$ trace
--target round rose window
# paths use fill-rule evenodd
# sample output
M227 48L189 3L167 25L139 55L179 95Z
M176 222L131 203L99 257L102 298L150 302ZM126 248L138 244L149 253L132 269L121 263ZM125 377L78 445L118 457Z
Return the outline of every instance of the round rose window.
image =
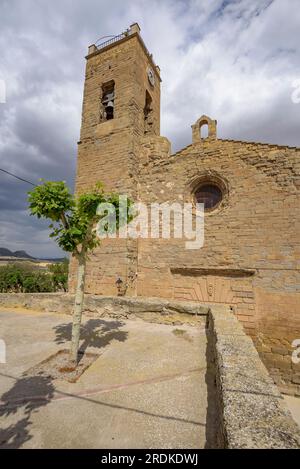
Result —
M195 198L197 203L203 203L204 205L204 210L208 210L208 211L212 210L217 207L222 200L223 197L221 189L216 185L214 184L206 183L202 185L195 191Z

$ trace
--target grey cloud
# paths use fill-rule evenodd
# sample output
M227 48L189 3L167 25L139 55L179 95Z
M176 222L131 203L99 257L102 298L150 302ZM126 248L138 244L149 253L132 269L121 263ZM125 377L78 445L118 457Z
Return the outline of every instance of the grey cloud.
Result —
M29 253L41 258L61 256L62 254L57 248L54 241L49 240L47 227L48 225L45 221L37 220L32 217L30 219L30 223L28 223L28 213L23 211L13 211L7 210L1 212L0 239L0 246L4 246L12 250L22 250L24 247L24 239L26 239L26 249ZM46 245L47 250L44 249Z
M162 71L162 134L170 138L174 152L192 141L190 125L201 115L205 113L218 120L219 137L259 141L300 146L300 106L291 103L292 81L300 76L300 47L298 41L300 14L297 0L176 0L153 1L139 0L117 0L110 2L99 0L61 0L57 2L46 2L42 0L0 0L1 27L0 36L0 79L5 79L7 86L7 105L0 104L0 166L35 182L41 177L56 180L64 179L73 186L79 131L85 60L87 46L106 34L118 34L136 20L140 23L144 40ZM0 173L0 244L12 249L25 249L31 254L39 256L61 255L60 251L48 237L47 224L28 216L26 194L30 187Z

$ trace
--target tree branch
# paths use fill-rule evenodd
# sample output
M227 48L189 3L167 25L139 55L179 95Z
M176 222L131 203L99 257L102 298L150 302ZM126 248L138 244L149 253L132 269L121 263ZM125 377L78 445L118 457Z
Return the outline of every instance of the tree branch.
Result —
M69 228L69 224L66 216L64 212L62 212L61 215L61 220L63 225L65 229L68 229Z
M61 221L65 229L69 229L69 224L66 216L64 212L61 212ZM78 249L77 245L75 248L75 253L76 257L81 255L80 251Z

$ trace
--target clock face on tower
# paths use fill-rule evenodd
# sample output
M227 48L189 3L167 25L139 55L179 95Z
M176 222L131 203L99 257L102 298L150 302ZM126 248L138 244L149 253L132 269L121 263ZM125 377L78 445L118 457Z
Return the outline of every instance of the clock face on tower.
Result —
M148 67L147 72L148 79L150 84L152 85L150 86L154 86L155 82L155 77L153 69L150 67Z

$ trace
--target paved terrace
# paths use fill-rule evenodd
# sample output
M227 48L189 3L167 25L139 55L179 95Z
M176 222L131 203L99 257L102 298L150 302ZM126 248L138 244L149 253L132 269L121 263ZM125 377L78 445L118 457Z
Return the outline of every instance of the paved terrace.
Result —
M0 448L201 448L215 446L215 403L214 372L207 368L207 340L204 326L154 324L138 319L130 320L90 317L85 319L82 345L85 350L99 354L99 358L85 372L75 384L38 375L27 377L22 376L24 372L56 352L67 347L71 329L71 317L60 314L9 309L0 311L0 338L5 340L7 347L7 364L0 364Z

